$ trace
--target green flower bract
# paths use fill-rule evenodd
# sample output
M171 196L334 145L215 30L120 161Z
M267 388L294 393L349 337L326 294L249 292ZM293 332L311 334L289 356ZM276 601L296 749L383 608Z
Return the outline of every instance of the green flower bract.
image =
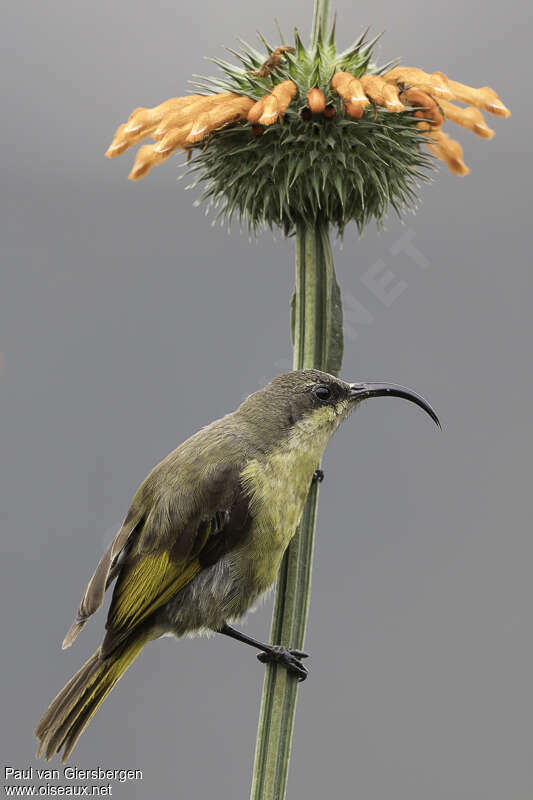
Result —
M282 120L264 128L262 135L254 136L248 123L239 123L219 130L190 162L188 170L197 176L193 185L203 184L204 191L198 203L205 202L218 208L218 217L246 221L251 232L267 227L279 227L289 235L298 222L324 218L342 234L347 223L354 221L360 231L374 218L380 225L390 205L400 215L405 208L412 210L416 202L416 189L434 162L419 149L425 139L416 126L417 120L410 111L391 113L378 106L367 108L359 121L344 115L340 98L331 91L330 80L336 71L347 71L357 77L366 73L380 74L391 66L379 68L370 63L372 44L364 44L364 35L343 53L336 55L334 28L327 37L320 35L316 47L306 50L295 32L295 55L288 54L281 65L264 79L254 75L266 58L244 42L241 53L230 51L241 60L242 68L218 59L213 59L225 74L219 78L205 78L194 83L199 88L212 92L230 91L257 99L270 92L277 83L292 79L298 88L298 95L288 108ZM306 92L315 86L324 92L327 102L335 106L336 114L331 120L317 114L303 120L301 112L306 108ZM261 37L268 56L274 49Z

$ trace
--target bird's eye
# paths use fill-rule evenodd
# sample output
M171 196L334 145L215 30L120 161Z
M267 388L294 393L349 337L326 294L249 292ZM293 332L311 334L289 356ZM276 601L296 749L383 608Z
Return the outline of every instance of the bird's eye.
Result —
M322 386L317 386L314 390L314 394L320 402L326 403L331 397L332 393L329 387L324 385L320 385Z

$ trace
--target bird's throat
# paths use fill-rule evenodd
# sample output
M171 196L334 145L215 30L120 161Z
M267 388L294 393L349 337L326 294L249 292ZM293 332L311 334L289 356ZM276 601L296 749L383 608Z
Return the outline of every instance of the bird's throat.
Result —
M324 424L310 428L307 424L296 425L287 438L262 459L255 459L248 463L240 476L250 497L250 511L254 522L247 545L250 549L250 556L257 552L257 562L262 564L265 573L262 577L265 582L273 582L283 554L297 528L314 473L319 464L323 452L337 424L324 416Z

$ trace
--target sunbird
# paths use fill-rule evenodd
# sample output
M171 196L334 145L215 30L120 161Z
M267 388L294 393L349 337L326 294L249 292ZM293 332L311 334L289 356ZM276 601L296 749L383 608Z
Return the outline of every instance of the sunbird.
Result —
M70 647L92 614L101 606L106 589L115 581L104 637L99 647L54 699L34 731L40 742L37 753L49 759L62 750L64 763L104 698L147 643L164 635L223 634L260 650L259 660L283 665L299 680L306 679L305 652L255 640L232 627L272 586L285 551L298 526L311 483L320 476L319 465L323 452L335 430L364 399L383 396L403 397L423 408L440 428L436 413L424 398L402 386L386 383L362 382L349 383L319 370L298 370L279 375L265 387L247 397L236 410L202 428L160 462L139 487L120 530L100 560L84 594L75 619L63 642L63 648Z

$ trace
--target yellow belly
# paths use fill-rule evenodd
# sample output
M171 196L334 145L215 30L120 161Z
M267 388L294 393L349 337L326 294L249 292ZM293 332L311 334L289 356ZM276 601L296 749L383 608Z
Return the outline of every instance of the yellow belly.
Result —
M332 430L326 428L311 440L305 429L298 429L275 451L265 460L255 460L249 463L241 475L250 496L250 510L254 523L238 554L240 569L249 573L260 592L266 591L274 581L283 555L299 523L312 479Z

